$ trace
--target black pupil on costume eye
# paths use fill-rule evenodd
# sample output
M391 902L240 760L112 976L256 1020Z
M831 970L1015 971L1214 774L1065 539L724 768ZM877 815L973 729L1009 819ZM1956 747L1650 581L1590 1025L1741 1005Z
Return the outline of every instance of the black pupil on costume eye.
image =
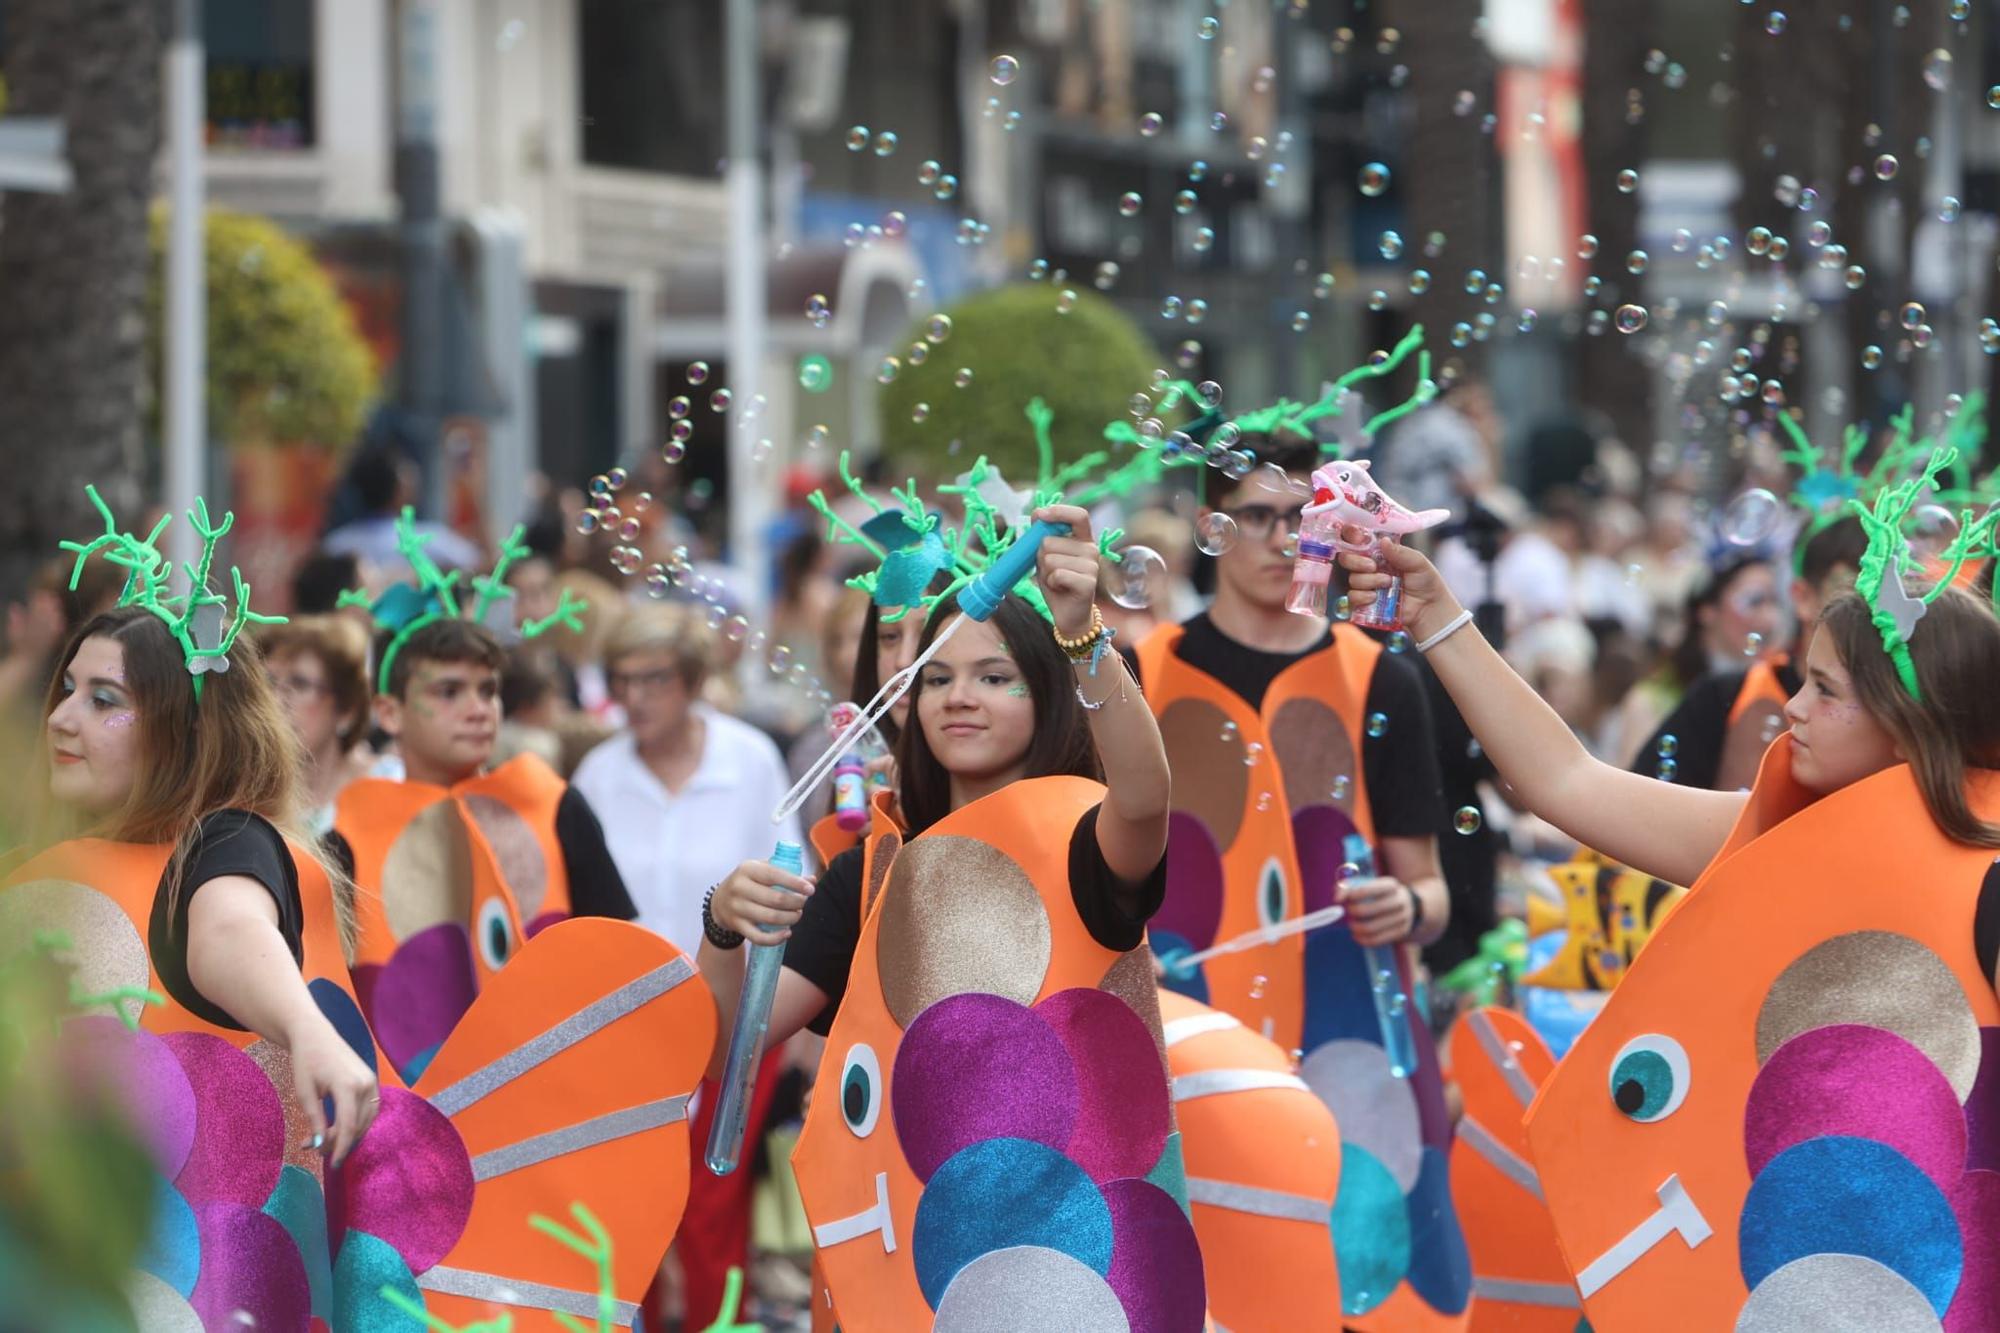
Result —
M491 944L491 951L495 957L504 958L507 954L507 932L505 922L495 918L489 925L489 933Z
M1636 1115L1644 1105L1646 1097L1646 1091L1642 1083L1636 1078L1628 1078L1618 1084L1614 1092L1614 1102L1621 1111L1628 1115Z
M843 1110L850 1123L859 1124L866 1116L869 1096L868 1078L866 1072L857 1068L849 1071L843 1092Z

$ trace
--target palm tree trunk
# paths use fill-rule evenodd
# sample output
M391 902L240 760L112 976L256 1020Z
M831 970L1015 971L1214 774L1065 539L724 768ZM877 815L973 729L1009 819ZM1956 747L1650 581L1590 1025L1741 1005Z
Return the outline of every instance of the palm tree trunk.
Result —
M9 485L0 489L0 591L20 588L26 571L56 553L56 542L92 527L81 486L93 480L123 512L131 512L141 488L145 380L148 212L160 135L164 6L157 0L8 0L5 72L10 114L60 117L66 127L75 187L66 195L8 194L0 229L0 454L7 464Z

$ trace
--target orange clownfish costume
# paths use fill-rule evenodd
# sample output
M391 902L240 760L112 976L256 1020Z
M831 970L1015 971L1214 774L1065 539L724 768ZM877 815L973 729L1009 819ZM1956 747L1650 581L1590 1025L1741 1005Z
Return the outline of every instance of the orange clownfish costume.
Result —
M794 1164L831 1297L850 1333L981 1326L1198 1331L1206 1318L1201 1256L1186 1208L1150 958L1143 947L1122 955L1095 943L1075 913L1068 876L1068 831L1104 793L1101 785L1073 777L1021 780L948 816L897 850L884 886L869 905Z
M1294 1072L1288 1053L1244 1028L1236 1019L1170 991L1159 996L1177 1120L1183 1135L1188 1193L1206 1275L1210 1311L1218 1327L1232 1329L1335 1330L1340 1323L1339 1282L1331 1226L1341 1167L1340 1139L1332 1113Z
M287 1053L252 1033L213 1026L174 1001L153 972L145 932L170 848L78 839L33 857L0 886L0 940L62 934L79 996L109 998L65 1026L66 1064L93 1088L127 1104L161 1175L149 1249L126 1287L139 1328L387 1328L402 1319L381 1294L386 1286L429 1313L461 1322L510 1310L519 1329L559 1330L551 1311L594 1317L601 1287L593 1264L528 1226L531 1213L570 1222L569 1205L582 1202L612 1237L611 1287L621 1322L629 1323L684 1206L688 1155L685 1108L713 1042L714 1008L688 961L664 941L624 922L578 921L531 943L516 966L474 1006L414 1092L381 1063L342 961L329 886L314 860L294 851L303 911L301 970L316 1005L381 1080L379 1114L337 1173L309 1146ZM129 998L148 988L169 998L159 1006ZM634 1192L633 1178L659 1184Z
M502 803L488 794L387 779L361 779L343 788L335 807L335 830L352 851L356 888L357 939L353 971L363 1010L390 1060L408 1082L417 1078L481 989L515 953L523 937L520 918L494 846L483 830L482 813L490 820Z
M1605 1329L1938 1328L1991 1330L2000 1311L2000 1011L1992 972L2000 938L2000 874L1993 851L1950 842L1931 819L1908 766L1895 766L1814 801L1791 777L1789 746L1774 747L1724 848L1654 938L1543 1089L1527 1120L1534 1161L1591 1323ZM1979 818L2000 816L2000 775L1981 773L1967 787Z
M1137 649L1148 700L1158 717L1174 778L1166 900L1148 930L1156 953L1197 950L1330 905L1339 865L1352 859L1350 839L1373 848L1374 823L1362 771L1364 709L1382 646L1353 627L1335 625L1332 646L1290 665L1270 685L1259 710L1176 654L1179 626L1157 629ZM1334 1113L1343 1157L1333 1228L1339 1282L1323 1295L1348 1327L1364 1330L1448 1330L1466 1326L1472 1276L1448 1186L1451 1131L1436 1052L1415 1005L1410 952L1401 949L1396 979L1418 1062L1406 1078L1392 1075L1375 1008L1371 969L1344 921L1209 961L1193 976L1171 973L1167 985L1234 1016L1284 1049L1302 1051L1299 1075Z

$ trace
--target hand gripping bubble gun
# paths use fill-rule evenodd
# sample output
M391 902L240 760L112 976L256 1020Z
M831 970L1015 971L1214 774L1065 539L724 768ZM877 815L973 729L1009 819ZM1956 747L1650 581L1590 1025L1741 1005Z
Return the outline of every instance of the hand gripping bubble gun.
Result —
M1373 481L1367 460L1334 462L1313 472L1314 499L1302 510L1293 585L1287 600L1287 609L1303 615L1325 616L1332 561L1335 549L1367 554L1386 571L1385 548L1405 535L1432 527L1450 518L1450 510L1436 509L1412 512L1396 502ZM1401 629L1401 577L1395 575L1372 604L1354 613L1352 624L1386 630ZM1349 544L1340 537L1341 527L1352 524L1369 532L1368 542Z
M867 827L870 820L869 804L874 792L887 788L888 776L878 768L871 773L869 766L889 752L878 729L872 725L863 730L856 744L843 753L833 770L834 795L833 806L837 826L848 833L858 832ZM850 701L833 705L828 718L830 731L837 739L861 713L860 707Z
M986 621L1033 566L1041 541L1052 535L1068 535L1068 525L1034 522L980 574L957 593L956 601L963 615L944 628L913 664L892 676L781 801L772 817L774 825L795 811L808 793L853 750L861 737L901 698L928 662L966 619ZM748 944L745 973L719 1090L719 1098L706 1153L708 1168L717 1175L728 1175L739 1163L754 1079L761 1059L782 962L783 945ZM769 863L796 875L802 870L802 848L780 840Z
M1414 1038L1411 1030L1408 999L1402 987L1399 963L1394 945L1361 946L1380 1033L1392 1076L1399 1078L1408 1078L1418 1064ZM1365 838L1350 833L1344 840L1344 854L1352 872L1344 865L1340 876L1343 880L1373 877L1376 873L1373 853Z

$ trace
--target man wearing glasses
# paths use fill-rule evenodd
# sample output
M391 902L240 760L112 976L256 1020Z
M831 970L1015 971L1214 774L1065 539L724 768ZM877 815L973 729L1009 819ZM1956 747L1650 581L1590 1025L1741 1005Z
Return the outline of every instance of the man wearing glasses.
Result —
M1216 558L1216 595L1208 611L1147 636L1136 652L1141 678L1167 744L1175 782L1167 898L1151 934L1156 955L1193 950L1341 900L1356 942L1365 945L1429 944L1443 932L1449 908L1434 840L1443 812L1431 719L1422 681L1399 635L1386 645L1355 627L1287 612L1298 520L1320 455L1312 442L1245 439L1267 463L1239 481L1209 470L1206 509L1233 520L1237 540ZM1312 956L1294 939L1215 959L1193 975L1169 968L1166 984L1228 1012L1289 1050L1303 1045L1305 970ZM1357 835L1374 853L1374 872L1354 866Z

